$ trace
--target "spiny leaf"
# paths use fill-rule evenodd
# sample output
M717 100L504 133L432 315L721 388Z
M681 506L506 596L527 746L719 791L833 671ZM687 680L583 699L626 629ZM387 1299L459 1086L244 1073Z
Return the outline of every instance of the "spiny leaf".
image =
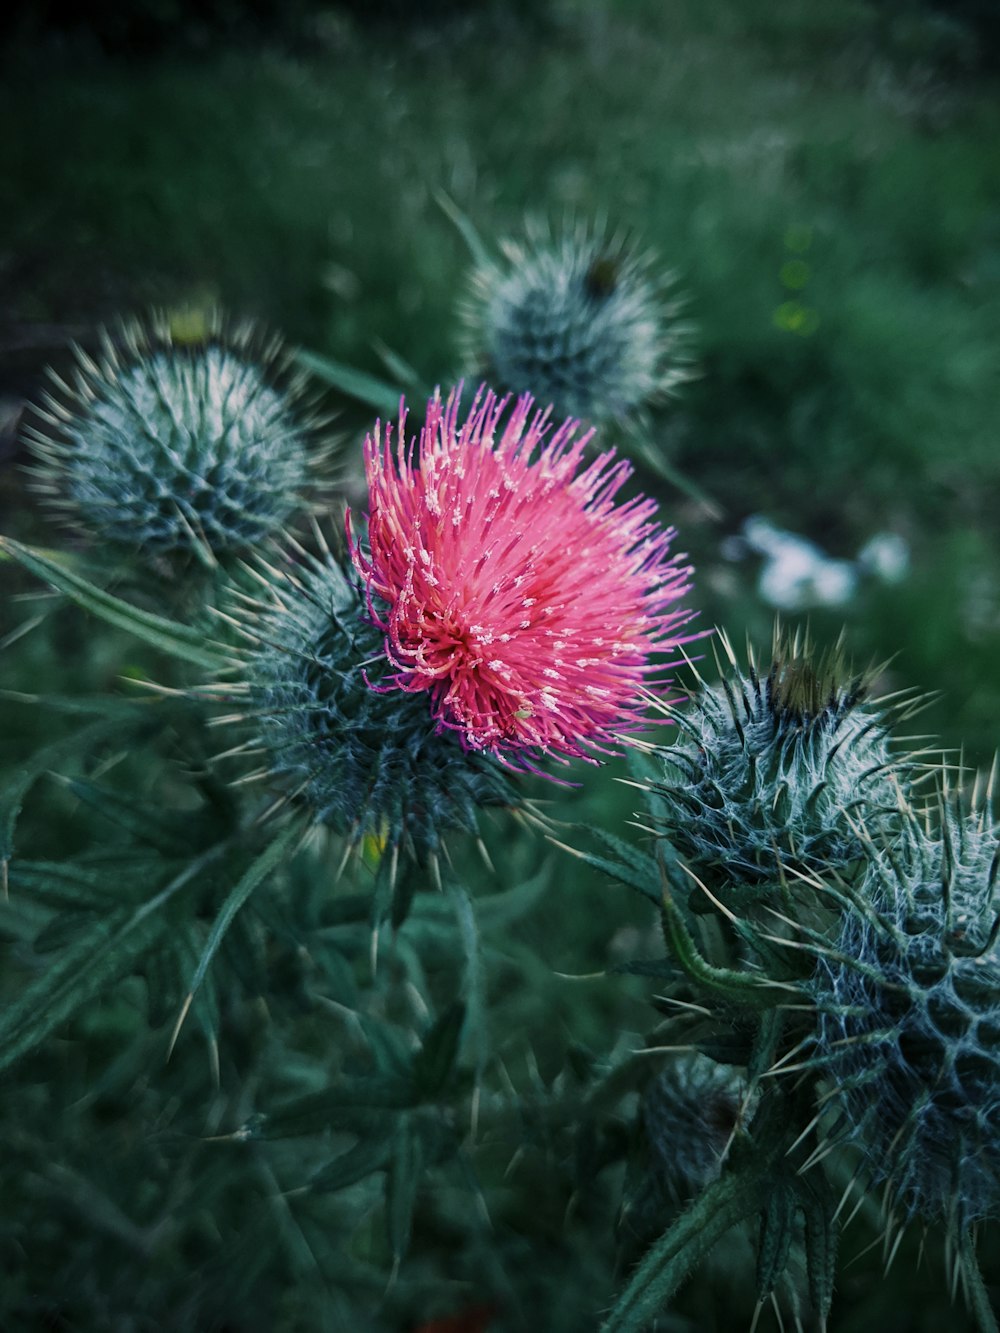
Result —
M156 942L170 924L161 909L227 847L225 843L204 854L173 879L163 890L137 908L113 912L101 919L75 941L42 976L28 986L17 1001L0 1016L0 1070L39 1044L55 1027L95 997L106 985L129 972L139 957Z
M799 1191L805 1222L807 1273L811 1299L819 1318L821 1327L825 1328L832 1301L836 1269L838 1226L834 1217L837 1200L828 1182L820 1175L816 1181L812 1177L802 1176Z
M13 855L15 826L24 799L33 784L50 769L76 754L84 752L97 741L106 739L116 728L116 724L103 720L91 724L38 750L13 776L0 794L0 862L6 863Z
M64 557L54 559L39 550L24 546L10 538L0 537L0 555L6 554L89 612L116 627L127 631L156 649L209 671L218 671L222 663L222 651L206 644L204 634L197 630L135 607L92 584L67 566Z
M762 1214L757 1256L757 1298L762 1301L770 1295L786 1266L794 1234L796 1208L794 1191L779 1180L769 1192Z
M709 989L749 1006L759 1009L770 1009L777 1003L788 999L788 992L766 982L751 973L712 966L700 953L676 905L668 892L664 892L662 903L665 935L680 965L688 975Z
M593 868L601 871L629 887L636 890L650 901L660 905L660 890L651 884L644 869L638 871L632 860L613 860L581 849L556 842L555 844Z
M604 847L623 864L631 868L636 878L636 885L646 884L646 895L659 901L661 877L660 869L654 857L616 836L598 827L594 827L590 831Z
M110 788L100 786L85 779L77 778L68 780L67 787L79 799L113 823L127 830L139 842L156 849L167 856L176 857L192 850L191 820L188 816L186 833L179 818L166 816L151 809L148 803L132 798Z
M302 835L302 826L293 820L251 865L226 899L205 945L191 981L189 990L171 1040L171 1049L190 1006L233 919L258 885L280 862Z
M10 869L10 888L28 894L32 900L71 911L84 909L107 910L123 906L123 901L133 900L140 894L147 897L150 886L170 873L172 867L160 861L150 860L140 864L130 861L120 869L94 868L71 862L30 861L16 858Z

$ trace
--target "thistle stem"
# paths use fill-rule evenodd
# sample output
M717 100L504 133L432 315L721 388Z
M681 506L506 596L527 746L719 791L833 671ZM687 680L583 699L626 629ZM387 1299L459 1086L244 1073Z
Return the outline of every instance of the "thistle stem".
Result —
M707 1254L724 1234L739 1222L759 1211L761 1205L760 1190L772 1165L770 1154L761 1154L741 1170L728 1173L710 1185L652 1248L637 1269L602 1328L602 1333L638 1333L651 1321L680 1286L696 1263Z

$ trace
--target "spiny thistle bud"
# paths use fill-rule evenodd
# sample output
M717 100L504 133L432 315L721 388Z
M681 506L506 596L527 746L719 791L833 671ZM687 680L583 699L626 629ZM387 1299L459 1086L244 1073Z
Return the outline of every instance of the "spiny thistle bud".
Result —
M296 548L297 563L286 561L280 569L262 565L257 572L264 594L258 598L234 590L232 620L245 642L232 663L233 683L218 688L245 705L245 719L255 732L244 748L263 754L264 768L254 776L273 780L307 804L317 818L357 843L367 836L394 849L404 843L421 854L436 851L445 832L459 828L474 831L478 806L513 803L510 782L490 758L464 751L455 737L436 728L426 698L386 688L394 667L383 652L383 633L369 622L365 596L353 571L345 571L325 546L319 558Z
M77 368L71 385L51 371L52 390L35 410L43 428L29 428L28 441L41 465L35 470L35 488L94 537L153 557L194 555L204 563L250 548L282 527L301 504L318 457L312 446L317 425L305 386L278 338L263 336L250 324L229 325L220 315L164 315L124 325L116 339L104 331L98 359L76 348Z
M697 1051L674 1057L647 1083L640 1100L636 1135L624 1185L622 1210L619 1221L621 1238L627 1247L637 1242L643 1247L663 1233L671 1218L719 1175L727 1149L741 1120L747 1118L746 1085L737 1069L717 1063Z
M887 1182L890 1203L897 1216L944 1220L958 1228L1000 1210L1000 907L996 890L1000 851L996 827L985 806L964 811L953 801L943 807L937 829L911 821L900 839L872 846L865 877L853 894L854 906L845 913L839 939L831 950L819 946L813 989L819 1015L817 1057L830 1072L837 1123L830 1130L863 1147L874 1183Z
M771 665L765 674L759 673L750 651L747 670L741 670L727 641L721 637L733 671L717 688L701 680L688 708L667 708L682 734L677 742L654 751L666 777L655 789L667 797L666 832L680 854L695 864L717 866L732 883L752 883L773 879L784 865L810 870L842 866L862 854L855 826L858 817L895 811L899 804L899 786L888 742L888 724L894 710L878 710L865 702L869 677L848 671L838 648L818 657L806 638L778 631L775 635Z
M522 240L502 244L503 260L483 263L471 275L471 296L463 310L466 326L465 356L473 370L508 391L527 392L542 402L551 402L555 416L600 421L621 419L641 406L662 397L692 375L688 328L679 319L679 303L664 296L673 279L653 276L651 261L619 236L578 225L557 238L536 227Z
M665 1199L677 1205L694 1196L718 1175L726 1149L745 1111L745 1082L731 1066L719 1064L702 1054L696 1053L675 1059L648 1085L641 1103L641 1120L649 1148L651 1183Z
M692 615L674 604L687 592L690 569L668 551L674 533L655 522L656 503L642 496L614 503L632 468L610 450L585 464L583 454L593 432L578 435L574 420L550 432L549 411L536 412L530 395L523 395L503 422L508 402L481 388L465 421L459 424L460 391L429 403L417 454L414 441L406 442L404 416L396 441L377 427L364 446L370 508L367 545L352 544L353 563L366 584L371 618L382 632L384 652L392 667L384 686L420 696L440 727L453 731L466 749L490 751L510 767L535 771L539 756L590 758L613 747L621 733L641 729L645 690L662 678L662 663L686 640L677 633Z

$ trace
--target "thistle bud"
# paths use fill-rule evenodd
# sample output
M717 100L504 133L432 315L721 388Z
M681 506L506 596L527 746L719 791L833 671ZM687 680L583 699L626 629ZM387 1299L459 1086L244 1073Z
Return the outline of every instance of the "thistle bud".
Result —
M230 325L219 315L177 315L124 325L116 339L104 331L97 359L78 348L72 384L50 372L51 389L35 412L40 426L28 428L27 441L38 459L34 487L52 504L100 541L142 552L147 558L195 556L206 564L254 546L283 527L302 502L318 457L312 440L317 427L303 379L295 373L279 339L263 337L251 324Z
M820 949L812 990L820 1014L816 1056L825 1063L833 1085L834 1132L862 1147L874 1183L887 1182L889 1199L897 1216L945 1220L960 1229L1000 1207L1000 919L996 885L1000 854L996 827L984 807L965 812L953 801L944 807L936 829L911 821L901 838L872 849L863 880L854 892L855 907L845 913L839 938L831 951Z
M741 669L724 639L732 670L717 687L700 681L687 709L668 708L681 733L677 742L657 749L665 780L655 789L667 798L666 833L681 855L700 866L717 867L733 883L755 883L776 877L783 865L809 871L842 867L862 854L856 821L891 815L900 806L899 765L889 749L888 728L893 710L882 711L867 702L868 677L848 671L838 650L818 657L807 639L776 632L771 666L761 675L751 656L746 670Z
M471 369L501 388L517 393L529 392L538 400L553 405L554 416L600 421L617 420L670 392L692 374L689 329L679 319L680 303L664 296L673 279L653 276L652 262L620 237L579 226L555 238L539 229L502 246L503 259L484 263L472 273L471 298L465 307L466 335L465 355Z

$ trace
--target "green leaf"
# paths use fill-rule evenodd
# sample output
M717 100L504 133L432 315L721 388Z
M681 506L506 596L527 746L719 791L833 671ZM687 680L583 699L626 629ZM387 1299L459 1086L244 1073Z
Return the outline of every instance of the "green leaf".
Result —
M361 1077L316 1092L305 1094L266 1114L262 1119L258 1136L268 1140L306 1136L344 1128L366 1128L371 1122L374 1112L396 1112L414 1107L416 1098L412 1080L390 1075Z
M835 1218L837 1199L827 1179L815 1171L810 1175L799 1176L799 1199L805 1219L805 1245L807 1274L811 1299L820 1321L821 1327L825 1328L832 1301L836 1269L838 1227Z
M120 907L136 897L138 890L148 894L150 884L165 877L170 868L161 862L149 861L140 866L130 861L126 869L115 874L104 868L91 868L73 863L34 861L16 859L10 867L10 888L30 896L31 900L61 909L80 910L107 910Z
M251 865L228 896L214 924L190 983L189 990L171 1040L171 1048L175 1042L187 1012L233 919L259 884L277 865L301 836L303 827L297 822L291 822Z
M422 1100L433 1100L442 1092L455 1064L466 1015L466 1006L460 1002L453 1002L442 1013L425 1036L424 1041L413 1062L413 1076L418 1097Z
M54 915L35 936L32 945L36 955L45 955L59 950L71 943L97 919L94 909L69 914L65 913Z
M356 1146L335 1158L319 1170L309 1182L309 1189L315 1192L334 1192L354 1184L386 1166L390 1157L396 1130L394 1125L390 1132L379 1137L359 1141Z
M305 368L322 380L346 395L359 401L374 409L387 421L394 422L399 414L401 394L400 390L376 377L329 357L306 351L298 351L295 359Z
M16 770L0 794L0 863L8 862L14 852L14 831L24 798L35 782L48 771L69 757L83 752L94 743L115 733L116 724L103 719L39 749L20 769Z
M192 851L191 818L188 818L186 835L182 825L183 821L152 811L148 804L124 795L110 788L100 786L85 779L77 778L67 780L66 786L82 802L100 813L111 822L128 831L137 841L155 849L169 857L176 857Z
M638 869L631 857L627 860L613 860L551 839L556 845L593 868L599 870L638 892L659 907L661 900L658 874L655 889L649 882L645 868Z
M198 858L173 879L162 891L136 909L121 909L105 916L78 938L47 971L25 989L19 998L0 1015L0 1069L6 1067L36 1046L62 1022L99 994L106 986L129 972L143 953L152 947L171 923L161 909L227 847L225 843Z
M783 1182L778 1180L771 1189L761 1216L761 1226L758 1244L756 1274L758 1299L762 1302L770 1295L786 1266L794 1234L797 1209L794 1190Z
M439 189L434 194L435 201L456 228L465 242L476 264L481 267L487 266L492 262L486 247L470 219L444 191Z
M390 373L398 383L416 396L425 400L430 397L430 391L422 384L420 374L402 355L379 339L374 339L372 346Z
M56 694L41 695L8 689L0 689L0 700L21 704L44 707L46 712L60 712L74 715L103 717L109 719L136 718L137 710L151 706L157 706L161 701L150 696L148 700L141 701L116 695L96 695L75 697Z
M466 1022L464 1028L464 1044L466 1050L475 1054L477 1068L481 1071L488 1057L489 1039L486 1019L485 986L480 948L480 941L475 908L468 892L449 875L445 875L443 886L455 913L464 961L462 992L466 1010Z
M27 547L9 538L0 537L0 554L6 553L28 570L74 601L84 609L114 626L125 630L156 649L209 671L217 671L224 662L223 650L205 642L204 635L197 630L135 607L92 584L67 566L63 557L53 559L39 550Z
M393 1140L386 1181L386 1218L388 1238L394 1261L398 1263L408 1250L422 1165L422 1143L418 1132L410 1117L404 1117Z
M632 887L647 886L639 890L659 904L661 887L661 874L659 865L654 857L611 833L598 827L593 827L590 831L603 846L609 852L624 866L628 866L634 878L632 882Z
M489 936L491 932L505 930L516 923L542 901L552 879L553 861L549 857L536 875L516 887L476 899L476 916L484 936Z

